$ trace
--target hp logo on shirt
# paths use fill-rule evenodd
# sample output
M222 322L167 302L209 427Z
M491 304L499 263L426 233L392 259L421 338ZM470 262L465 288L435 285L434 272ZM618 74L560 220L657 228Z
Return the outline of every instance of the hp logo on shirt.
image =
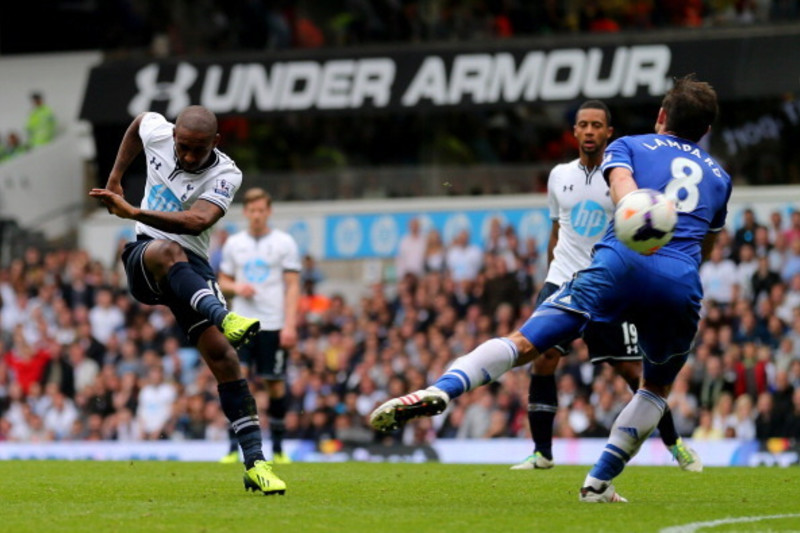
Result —
M591 200L586 200L575 205L572 209L570 219L572 227L577 234L586 237L595 237L605 230L607 225L608 219L605 209L599 204Z
M245 265L243 271L245 279L251 283L260 283L266 280L269 276L270 268L268 264L262 259L258 258L248 261Z

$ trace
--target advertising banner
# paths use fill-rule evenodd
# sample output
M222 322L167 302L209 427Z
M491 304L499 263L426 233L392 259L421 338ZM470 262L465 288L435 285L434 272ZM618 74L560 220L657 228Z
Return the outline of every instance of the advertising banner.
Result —
M775 32L769 35L740 33L736 37L691 39L675 38L652 42L640 38L610 45L608 39L598 40L596 45L553 47L526 41L464 45L405 47L398 49L311 51L145 61L112 61L92 69L80 116L96 123L125 123L142 111L159 111L172 118L188 104L201 104L221 115L265 115L294 112L347 112L375 110L402 112L484 107L498 107L529 103L567 102L580 99L598 98L609 102L650 100L660 97L669 88L673 77L693 73L713 84L723 100L775 96L798 89L800 56L785 51L800 49L800 35Z
M483 248L493 219L497 219L503 228L511 224L524 244L530 237L536 241L538 252L546 250L550 227L549 212L547 208L494 210L488 209L458 210L418 213L377 213L325 216L325 248L323 256L327 259L389 258L396 255L400 239L406 234L410 220L416 218L420 220L422 234L434 229L439 232L444 243L450 243L459 232L466 229L471 237L471 242ZM601 224L605 228L605 218Z
M531 453L529 439L500 438L496 439L439 439L430 444L413 446L366 443L349 443L333 440L320 442L297 440L284 440L284 449L295 462L345 462L349 461L407 463L437 462L455 464L486 464L509 465ZM0 450L0 460L113 460L198 461L217 462L220 456L227 451L227 442L199 441L116 442L93 442L4 443ZM698 453L707 467L733 466L746 467L766 466L797 467L800 463L797 444L781 438L767 443L727 439L715 441L687 441ZM555 439L553 451L559 465L592 465L603 451L606 439ZM674 458L659 439L652 438L645 441L630 465L657 466L675 465Z

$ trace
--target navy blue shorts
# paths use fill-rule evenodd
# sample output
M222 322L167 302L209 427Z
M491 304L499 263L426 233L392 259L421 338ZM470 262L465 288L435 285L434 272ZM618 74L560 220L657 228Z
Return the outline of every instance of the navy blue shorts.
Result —
M242 363L252 370L253 374L257 377L269 380L286 381L286 361L287 353L280 345L280 330L270 330L268 331L259 331L251 341L238 349L239 358Z
M612 363L616 361L637 361L642 359L638 343L638 336L635 324L625 321L621 323L609 323L591 322L587 323L582 335L587 345L592 363L599 364L606 361ZM559 286L553 283L547 282L542 288L535 303L537 308L548 298L558 290ZM568 340L560 342L553 346L563 354L568 353L570 344L578 336L572 336Z
M138 235L137 240L126 244L121 255L127 277L129 290L137 301L150 305L165 305L172 311L178 324L186 335L192 345L196 345L201 333L213 324L208 319L193 309L188 303L181 300L174 294L167 284L157 285L145 267L143 259L144 252L154 239ZM192 268L206 280L214 293L224 303L215 275L207 260L184 248Z

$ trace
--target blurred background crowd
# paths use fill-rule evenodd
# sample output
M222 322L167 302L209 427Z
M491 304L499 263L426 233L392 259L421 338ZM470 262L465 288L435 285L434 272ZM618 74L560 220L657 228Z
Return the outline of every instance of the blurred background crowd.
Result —
M435 229L408 244L420 253L398 256L395 279L374 284L362 294L319 293L316 288L326 274L307 256L304 261L299 344L290 354L287 438L348 443L395 442L420 445L438 439L527 437L528 367L520 368L456 400L442 416L413 422L393 435L375 435L366 421L371 410L385 399L427 386L452 360L488 338L509 333L528 317L545 271L532 243L520 241L512 230L497 223L483 249L473 244L467 231L444 244ZM215 381L193 348L187 346L168 309L137 304L127 293L119 264L104 265L77 249L31 249L0 272L0 439L10 441L188 439L227 440L227 423L219 407ZM696 345L668 400L680 435L696 439L800 437L800 211L759 220L748 210L734 232L724 232L701 272L706 298ZM612 421L632 393L607 365L591 366L584 341L576 340L557 372L559 406L555 430L556 437L605 437ZM265 422L266 391L257 391L256 397Z
M791 21L800 16L797 3L792 0L331 0L323 2L303 0L207 0L192 2L185 0L117 0L101 2L63 0L55 1L33 0L17 8L35 13L40 24L52 19L72 29L62 34L66 45L76 49L102 48L126 55L143 51L159 57L227 51L355 46L374 44L468 41L576 33L610 33L669 28L675 29L736 26ZM6 37L10 54L18 48L46 50L44 43L35 44L37 36L27 35L20 29L9 28L12 33ZM45 11L39 9L45 3L51 8Z

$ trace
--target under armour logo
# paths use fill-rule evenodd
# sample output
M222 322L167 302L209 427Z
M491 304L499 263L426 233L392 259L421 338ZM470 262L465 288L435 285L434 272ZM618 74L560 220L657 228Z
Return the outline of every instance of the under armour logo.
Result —
M165 112L166 116L176 116L182 109L190 104L190 99L188 91L197 77L197 68L187 63L183 62L178 65L174 82L158 82L159 64L151 64L138 71L135 77L137 87L139 91L130 102L128 106L128 111L131 116L135 116L142 112L149 111L154 101L165 101L169 103Z
M150 161L149 164L155 168L157 170L159 170L162 164L161 162L157 162L155 156L153 156Z
M572 185L564 185L563 188L563 192L564 192L568 191L566 190L573 191L574 185L570 184Z

